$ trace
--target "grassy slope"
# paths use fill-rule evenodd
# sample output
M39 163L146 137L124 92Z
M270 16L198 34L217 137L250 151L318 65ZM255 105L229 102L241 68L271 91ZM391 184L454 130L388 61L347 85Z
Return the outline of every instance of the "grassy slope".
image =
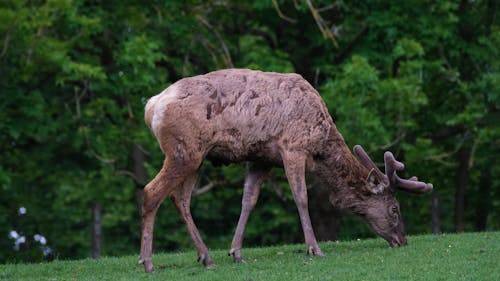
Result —
M323 258L309 257L304 254L305 245L278 246L265 248L244 249L243 253L246 263L242 264L233 264L231 258L227 256L225 250L210 251L216 266L208 271L195 261L197 255L193 252L169 254L156 254L153 258L157 271L152 274L144 274L142 266L137 265L137 256L129 256L96 260L60 261L38 264L0 265L0 280L219 280L349 280L500 280L500 232L487 232L485 233L449 234L437 236L432 235L409 237L409 246L397 249L389 249L385 241L379 239L334 243L321 243L322 249L327 256Z

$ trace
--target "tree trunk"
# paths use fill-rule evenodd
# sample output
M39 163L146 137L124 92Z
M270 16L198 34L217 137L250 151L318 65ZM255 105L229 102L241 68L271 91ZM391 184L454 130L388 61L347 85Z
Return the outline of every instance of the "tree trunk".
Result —
M309 209L311 220L316 238L320 241L334 241L338 240L338 233L340 228L341 218L341 212L333 207L329 200L329 195L328 191L318 186L308 189Z
M91 255L93 259L97 259L100 258L101 248L102 231L101 228L101 208L100 204L96 203L92 206L92 251Z
M439 234L441 233L440 222L440 199L438 194L433 192L432 197L431 217L432 230L432 234Z
M457 172L457 183L455 193L455 232L463 232L465 228L464 218L465 202L465 193L468 181L469 175L469 164L471 153L470 148L466 147L462 147L458 152L458 160L459 164Z
M142 218L142 216L143 189L147 182L148 178L148 174L144 164L146 160L146 155L144 151L139 144L135 143L132 146L131 157L132 155L132 167L136 188L136 201L138 206L139 214Z
M491 170L487 168L482 174L479 183L478 198L476 202L476 210L475 227L476 231L482 231L486 230L488 215L491 208L491 200L490 193L492 181L491 174Z

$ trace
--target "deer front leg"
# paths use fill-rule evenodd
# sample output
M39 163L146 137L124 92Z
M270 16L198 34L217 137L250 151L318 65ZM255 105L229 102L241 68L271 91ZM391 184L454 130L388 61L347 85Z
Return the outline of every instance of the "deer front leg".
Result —
M248 172L245 179L241 213L232 243L231 248L228 254L233 256L234 262L242 262L242 257L241 252L243 237L248 218L256 203L258 198L261 184L265 177L269 171L269 167L258 167L253 163L251 163L248 169Z
M324 255L319 247L313 231L308 209L307 189L305 179L305 168L307 155L305 153L297 152L291 152L285 151L282 155L286 175L291 188L296 205L298 210L307 248L307 254L313 254L317 256L324 256Z
M188 232L193 242L198 254L198 261L201 261L205 267L210 268L213 264L211 259L208 253L208 250L202 239L200 234L193 220L190 210L190 204L192 191L196 182L197 172L187 177L180 189L174 191L172 195L172 199L178 211L180 216L184 222L186 226Z

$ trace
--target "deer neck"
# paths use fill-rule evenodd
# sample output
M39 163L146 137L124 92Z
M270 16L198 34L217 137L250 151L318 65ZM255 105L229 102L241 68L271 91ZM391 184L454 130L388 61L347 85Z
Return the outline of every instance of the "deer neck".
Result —
M329 199L333 206L339 209L343 210L347 209L355 213L362 213L363 203L366 194L365 190L367 183L366 179L369 172L353 155L340 134L341 133L335 132L331 136L324 152L324 157L316 162L316 166L315 173L319 180L323 188L329 190Z

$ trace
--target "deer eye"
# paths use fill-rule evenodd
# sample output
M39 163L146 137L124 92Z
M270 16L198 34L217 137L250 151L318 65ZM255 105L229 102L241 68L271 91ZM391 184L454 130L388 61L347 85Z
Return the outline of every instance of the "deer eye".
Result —
M392 214L397 214L398 210L398 207L395 205L391 206L391 210L390 208Z

